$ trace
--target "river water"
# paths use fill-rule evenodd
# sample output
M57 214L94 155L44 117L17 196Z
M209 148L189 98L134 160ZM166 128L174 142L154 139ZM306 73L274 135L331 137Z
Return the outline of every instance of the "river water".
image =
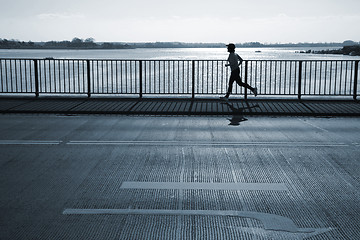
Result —
M135 61L91 61L90 71L91 79L91 89L94 93L103 94L111 93L128 94L143 92L153 94L188 94L192 91L201 94L221 94L226 91L229 74L229 70L224 67L228 55L226 47L222 48L181 48L159 49L149 48L106 50L28 50L20 49L0 50L0 93L15 92L35 92L35 82L34 65L33 61L7 60L2 59L38 59L53 58L57 61L38 61L39 71L40 92L47 93L84 93L88 91L87 83L86 62L82 59L111 60L143 60L143 72L142 81L140 85L139 62ZM255 60L248 62L248 82L253 86L257 86L261 95L296 95L299 91L299 74L302 74L301 93L311 95L352 95L354 87L355 62L346 60L359 60L359 57L339 55L309 54L299 52L310 50L306 48L237 48L236 52L245 60ZM199 61L193 66L191 62L181 60L210 60L208 61ZM243 89L235 86L236 93L242 93ZM316 51L327 49L317 47L310 49ZM301 72L299 68L299 60L303 61ZM243 65L241 76L246 77ZM150 61L152 60L175 60L173 61ZM193 67L195 76L191 77ZM193 77L195 86L191 86ZM292 61L275 61L277 60L294 60ZM359 82L357 89L360 89ZM142 91L139 86L143 86Z
M127 49L105 50L56 50L52 49L48 50L28 49L0 49L0 58L47 58L49 57L57 59L117 59L126 60L130 59L143 60L218 60L226 60L228 55L226 47L222 48L160 48L162 49L150 48ZM335 55L311 54L299 53L301 51L313 50L318 51L318 50L329 49L325 47L305 48L294 47L292 48L237 48L236 51L244 60L351 60L360 59L358 57Z

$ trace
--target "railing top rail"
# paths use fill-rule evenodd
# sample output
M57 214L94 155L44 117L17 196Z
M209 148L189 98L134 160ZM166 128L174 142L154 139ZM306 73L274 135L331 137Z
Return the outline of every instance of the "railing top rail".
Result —
M53 60L68 61L185 61L183 62L189 61L189 62L193 61L197 61L201 62L206 61L226 61L226 59L107 59L101 58L97 59L77 58L0 58L0 60L45 60L49 61ZM305 59L244 59L244 61L249 61L247 62L255 61L259 62L266 61L281 62L285 61L290 62L327 62L332 61L353 62L360 61L360 57L359 59L343 60L345 59L309 59L311 60Z

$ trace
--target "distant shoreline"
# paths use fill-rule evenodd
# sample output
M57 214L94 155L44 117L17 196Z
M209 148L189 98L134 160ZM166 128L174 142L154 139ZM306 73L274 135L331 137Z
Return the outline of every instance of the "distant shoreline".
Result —
M100 50L109 49L125 49L148 48L224 48L227 43L195 43L173 42L100 42L96 42L92 39L88 39L84 40L75 38L71 41L63 41L59 42L55 41L41 42L27 42L15 40L0 39L0 49L60 49L79 50L102 49ZM360 44L352 41L346 41L342 43L287 43L265 44L258 42L239 43L235 43L237 48L282 48L286 47L293 48L310 48L319 47L340 48L346 46Z
M327 49L328 50L312 51L310 50L306 51L302 51L298 53L305 53L322 54L334 54L343 55L356 56L360 56L360 45L355 45L353 46L344 46L343 48L339 49L335 49L331 50Z
M224 43L195 43L173 42L150 42L140 43L118 42L94 42L94 39L90 38L85 40L77 38L75 38L71 41L63 41L59 42L55 41L43 42L27 42L15 40L0 39L0 49L25 49L48 50L106 50L129 49L135 49L156 48L160 49L175 48L224 48L226 44ZM265 44L258 42L240 43L236 43L236 47L241 49L242 48L306 48L311 50L299 51L299 53L328 54L339 54L353 56L360 56L360 42L354 42L349 40L342 43L290 43L284 44L280 43L274 44ZM317 47L330 48L326 50L316 51L310 49L312 48L319 48Z

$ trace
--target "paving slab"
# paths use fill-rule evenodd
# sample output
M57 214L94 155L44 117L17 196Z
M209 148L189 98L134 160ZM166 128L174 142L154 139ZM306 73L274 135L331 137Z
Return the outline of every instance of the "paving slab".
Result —
M317 118L307 117L272 117L246 116L247 121L240 121L238 125L231 125L231 119L227 116L210 117L95 115L33 114L1 114L0 119L0 209L0 239L360 239L360 158L360 119L348 117Z
M240 115L245 114L249 115L282 116L360 116L360 102L352 100L301 100L279 99L235 99L228 101L224 101L214 98L204 99L200 98L196 99L146 98L74 98L60 97L22 98L18 97L8 98L1 97L0 100L0 113L51 113L74 114L117 114L136 115L140 114L151 115Z

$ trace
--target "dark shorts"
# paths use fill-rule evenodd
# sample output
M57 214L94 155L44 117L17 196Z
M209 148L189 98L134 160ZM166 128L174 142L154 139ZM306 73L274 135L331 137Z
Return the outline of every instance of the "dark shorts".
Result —
M240 68L238 68L234 70L231 72L230 79L231 83L232 82L236 81L237 83L241 82L240 72Z
M236 82L239 86L247 88L251 90L252 90L252 87L249 85L243 82L240 76L240 68L238 68L232 71L230 76L228 90L228 91L226 92L231 93L233 88L233 83Z

